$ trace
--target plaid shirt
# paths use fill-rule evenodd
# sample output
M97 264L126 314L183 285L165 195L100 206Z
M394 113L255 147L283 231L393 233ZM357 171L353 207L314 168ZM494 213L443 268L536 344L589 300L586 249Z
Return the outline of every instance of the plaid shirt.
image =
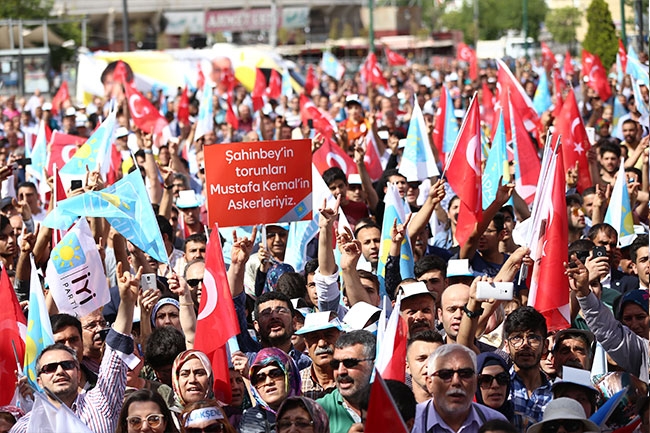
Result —
M302 396L310 398L314 400L321 398L335 389L337 387L334 385L326 389L322 387L312 374L312 366L301 370L300 373L302 384Z
M544 410L553 397L551 388L552 384L544 372L540 371L542 378L542 385L533 391L530 397L524 383L515 371L514 366L510 368L511 380L511 387L509 399L512 401L514 407L515 415L512 423L518 431L525 431L529 426L542 420Z

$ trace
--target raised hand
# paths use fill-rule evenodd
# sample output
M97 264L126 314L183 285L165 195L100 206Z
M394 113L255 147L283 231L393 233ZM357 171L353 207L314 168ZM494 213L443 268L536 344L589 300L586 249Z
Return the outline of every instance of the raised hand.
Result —
M319 222L319 227L321 228L332 227L333 223L338 220L339 208L340 208L341 196L337 195L337 200L333 208L327 208L327 199L324 199L322 207L320 211Z
M140 281L142 274L142 267L139 267L135 277L128 270L123 272L122 262L118 262L116 270L118 277L118 285L120 297L122 301L135 305L137 301L140 287Z
M254 226L250 238L246 237L239 238L237 235L235 230L233 230L233 244L231 252L231 260L232 264L237 264L241 265L246 263L249 258L253 248L255 239L257 235L257 226ZM264 250L266 253L266 249L261 247L260 250ZM262 241L262 246L265 240Z

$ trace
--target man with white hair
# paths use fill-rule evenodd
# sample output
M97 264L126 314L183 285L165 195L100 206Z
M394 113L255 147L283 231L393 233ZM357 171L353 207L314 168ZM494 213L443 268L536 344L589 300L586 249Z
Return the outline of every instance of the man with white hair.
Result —
M416 422L411 433L424 433L429 431L442 432L450 432L477 433L480 427L486 422L494 419L507 420L501 413L472 401L477 388L477 367L476 354L466 347L458 344L445 344L436 349L429 357L427 370L428 374L426 380L427 388L433 398L417 405L415 418Z

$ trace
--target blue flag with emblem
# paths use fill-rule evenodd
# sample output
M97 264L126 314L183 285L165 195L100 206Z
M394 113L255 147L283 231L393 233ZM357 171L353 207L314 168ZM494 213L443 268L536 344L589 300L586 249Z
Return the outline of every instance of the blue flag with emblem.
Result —
M646 87L650 87L649 78L649 74L648 67L642 64L638 59L638 57L631 57L630 54L634 52L631 49L629 54L628 52L628 60L626 69L626 73L633 77L635 79L644 83Z
M431 146L427 131L427 127L421 110L416 100L409 125L406 143L399 168L399 172L406 177L408 181L420 181L440 174L438 170Z
M454 114L454 105L449 91L445 90L444 94L446 95L446 106L444 122L443 151L447 156L453 151L459 130L458 122Z
M321 67L324 73L338 80L342 78L345 72L345 68L335 56L329 51L325 51L322 56Z
M196 122L195 139L200 138L208 132L214 130L214 125L213 88L206 82L203 87L201 94L198 117Z
M649 111L648 106L645 102L645 100L642 95L640 88L640 84L638 80L631 78L632 86L635 99L635 104L641 116L641 117L645 117L649 115Z
M630 245L636 236L634 230L633 216L627 186L627 177L624 166L624 158L620 164L618 174L612 192L610 200L604 220L604 222L615 228L618 233L618 243L620 248Z
M540 72L540 77L537 88L534 95L533 101L533 105L536 112L540 115L546 111L552 104L551 94L550 94L547 75L545 71Z
M283 70L282 77L281 92L283 96L291 96L293 93L293 89L291 81L291 76L288 69L286 68Z
M488 156L482 178L482 188L483 192L482 201L482 206L485 210L495 200L499 186L501 177L506 183L510 180L510 175L506 144L506 136L503 115L500 111L497 127L492 145L488 152Z
M620 101L618 97L615 97L614 100L613 117L611 130L612 130L618 125L619 121L620 118L626 114L627 114L627 110L626 109Z
M30 286L29 309L25 347L24 370L30 384L36 389L40 391L41 389L37 382L38 373L36 363L37 358L44 348L54 343L53 334L49 317L40 281L34 261L34 256L30 254L31 267Z
M168 263L168 256L162 238L157 220L152 208L144 182L139 171L135 170L114 184L100 191L92 191L60 201L55 209L48 214L43 222L44 226L60 229L66 229L70 227L78 216L97 217L103 217L124 237L159 262Z
M44 170L47 164L47 143L45 125L44 121L40 121L39 128L33 146L30 153L25 156L32 158L32 163L26 166L26 170L31 176L39 181L43 180Z
M75 153L72 157L59 171L60 174L68 175L85 176L87 171L86 166L90 170L100 169L102 176L106 175L110 168L111 158L110 159L111 147L114 140L114 134L116 127L116 110L112 110L108 116L88 139Z
M403 200L400 196L396 186L389 183L387 186L387 191L384 199L385 207L381 235L381 239L379 259L377 269L377 275L380 281L380 292L381 296L386 295L385 282L385 269L391 244L391 230L395 219L397 218L397 224L403 224L406 219L405 205ZM400 271L402 279L409 278L414 278L414 262L411 244L407 235L402 242L400 253Z

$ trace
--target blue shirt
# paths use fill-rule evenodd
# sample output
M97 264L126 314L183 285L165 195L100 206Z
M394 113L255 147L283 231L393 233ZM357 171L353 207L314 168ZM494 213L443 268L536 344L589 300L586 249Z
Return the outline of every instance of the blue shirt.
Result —
M416 411L415 422L411 433L477 433L481 426L490 420L497 419L504 421L508 421L505 416L497 411L480 404L472 402L470 412L462 424L458 431L453 430L438 414L433 403L433 399L417 404Z
M529 397L524 383L515 371L514 366L510 368L511 380L511 389L509 399L512 401L515 414L512 423L518 431L525 431L532 424L542 421L544 411L547 405L551 400L553 396L551 387L552 385L546 374L540 370L539 372L542 377L542 385L533 391Z

